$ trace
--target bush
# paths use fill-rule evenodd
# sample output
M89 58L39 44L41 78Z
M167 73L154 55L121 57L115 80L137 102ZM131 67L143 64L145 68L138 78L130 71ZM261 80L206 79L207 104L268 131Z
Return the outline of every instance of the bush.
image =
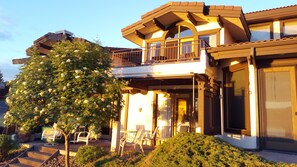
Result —
M10 150L17 148L18 144L15 140L14 142L9 135L0 134L0 162L4 161L8 158L8 154Z
M208 136L195 133L182 133L170 139L158 147L142 160L140 166L200 166L271 166L271 163L258 156L244 151L232 146L225 142L212 136Z
M77 164L82 165L89 163L90 163L96 160L102 156L107 154L107 152L102 148L104 147L98 146L91 146L85 145L87 146L83 146L79 147L79 148L76 155Z

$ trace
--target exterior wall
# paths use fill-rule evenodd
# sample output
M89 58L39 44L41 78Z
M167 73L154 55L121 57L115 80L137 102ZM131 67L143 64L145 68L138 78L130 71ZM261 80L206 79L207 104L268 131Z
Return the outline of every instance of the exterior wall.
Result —
M154 92L152 91L148 91L148 93L144 95L140 93L134 94L130 94L129 97L128 112L127 129L130 130L137 130L137 126L142 125L143 125L145 130L152 130L153 110L153 100Z
M280 28L281 30L280 21L274 21L273 24L273 38L275 39L279 39L280 37L281 32Z
M224 34L222 38L223 40L224 38L224 43L222 44L231 44L235 43L235 42L230 33L228 29L224 28Z
M217 29L221 28L219 24L217 23L219 22L211 22L209 23L197 26L196 27L197 32L201 32L210 30Z

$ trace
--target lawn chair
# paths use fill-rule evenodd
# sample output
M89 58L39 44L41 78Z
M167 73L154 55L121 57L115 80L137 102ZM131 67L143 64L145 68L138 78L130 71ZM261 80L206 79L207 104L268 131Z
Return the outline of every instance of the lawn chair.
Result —
M119 147L118 154L120 154L121 157L123 154L125 145L128 144L133 145L135 151L136 149L137 144L139 146L142 153L144 153L144 151L142 147L143 138L145 134L143 130L143 128L139 128L136 133L134 138L132 142L128 141L126 137L121 138Z
M77 138L76 142L85 142L86 144L87 146L88 144L88 142L90 138L90 134L92 133L88 132L79 132Z
M57 140L62 138L62 132L56 128L56 127L55 123L54 126L52 128L48 128L50 127L44 129L41 137L41 140L45 140L43 139L49 140L52 145L53 145L53 141L54 142Z
M146 144L149 140L150 142L151 146L156 136L156 134L158 130L159 127L157 126L154 131L154 132L150 134L146 134L146 136L144 136L143 141L144 142L145 140Z

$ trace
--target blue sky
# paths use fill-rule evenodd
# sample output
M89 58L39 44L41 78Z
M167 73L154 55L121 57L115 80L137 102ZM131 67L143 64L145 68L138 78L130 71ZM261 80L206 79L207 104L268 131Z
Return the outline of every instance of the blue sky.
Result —
M121 34L121 29L139 20L141 15L170 1L167 0L79 0L0 0L0 71L2 71L5 80L12 80L18 72L19 65L12 65L12 59L26 57L25 50L32 45L34 40L49 32L55 32L59 30L65 29L73 33L77 37L81 37L92 41L99 40L103 46L126 47L136 47L134 44L124 39ZM297 4L297 0L288 0L284 1L280 0L205 0L205 5L227 5L242 6L244 13L254 11L284 6Z

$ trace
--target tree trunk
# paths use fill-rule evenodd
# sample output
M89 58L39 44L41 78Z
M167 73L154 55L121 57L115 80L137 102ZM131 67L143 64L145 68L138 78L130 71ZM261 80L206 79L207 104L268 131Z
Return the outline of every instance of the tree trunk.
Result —
M69 156L69 146L70 140L69 135L64 134L65 142L65 153L66 151L65 158L65 167L70 167L69 160L70 159Z

